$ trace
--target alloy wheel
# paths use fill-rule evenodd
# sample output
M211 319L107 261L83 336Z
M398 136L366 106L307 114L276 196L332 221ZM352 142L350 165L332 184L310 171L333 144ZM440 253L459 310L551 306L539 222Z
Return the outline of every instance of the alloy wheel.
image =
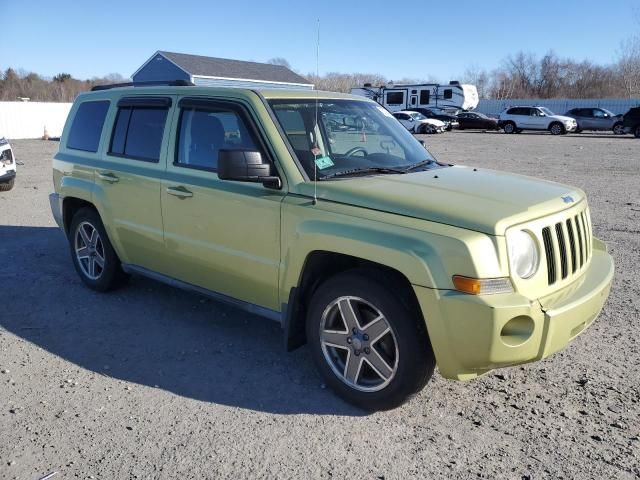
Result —
M74 246L76 258L81 269L84 275L91 280L98 280L104 271L105 265L105 258L104 245L97 229L91 223L84 221L78 225L75 233Z
M384 314L374 305L359 297L344 296L336 299L327 306L323 313L320 324L320 342L325 359L337 377L352 388L365 392L374 392L385 388L393 379L397 371L399 356L399 349L393 329Z

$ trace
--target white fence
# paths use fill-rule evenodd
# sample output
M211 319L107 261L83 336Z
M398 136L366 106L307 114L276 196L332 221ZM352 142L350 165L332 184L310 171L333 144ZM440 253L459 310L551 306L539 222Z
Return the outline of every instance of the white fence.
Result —
M57 137L61 135L67 116L73 103L26 102L0 102L0 138L15 139L42 138L46 127L49 137Z
M506 108L512 106L526 106L533 105L546 107L557 114L564 114L569 110L575 108L584 108L595 107L604 108L616 114L625 114L631 107L640 106L640 99L516 99L494 100L482 99L475 110L482 113L496 115L503 111Z

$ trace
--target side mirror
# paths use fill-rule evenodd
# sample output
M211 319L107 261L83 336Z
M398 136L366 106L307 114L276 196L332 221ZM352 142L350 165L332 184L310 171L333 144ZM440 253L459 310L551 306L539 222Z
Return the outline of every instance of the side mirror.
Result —
M227 180L258 183L262 183L265 187L272 188L281 188L281 183L280 178L271 174L271 164L264 162L261 153L257 151L243 150L232 150L220 149L218 156L218 177L222 180Z
M414 122L415 120L412 116L409 120L410 122Z

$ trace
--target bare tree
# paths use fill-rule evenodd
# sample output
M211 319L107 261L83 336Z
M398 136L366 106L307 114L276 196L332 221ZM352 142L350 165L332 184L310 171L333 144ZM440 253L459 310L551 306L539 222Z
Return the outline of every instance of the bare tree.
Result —
M617 66L621 76L626 95L630 98L640 97L640 36L635 36L626 40L621 44L618 56L618 62Z

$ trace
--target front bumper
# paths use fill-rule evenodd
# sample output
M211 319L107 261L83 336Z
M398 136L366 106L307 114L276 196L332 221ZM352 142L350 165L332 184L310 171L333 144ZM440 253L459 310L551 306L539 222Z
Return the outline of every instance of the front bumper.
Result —
M61 196L57 193L53 193L49 195L49 200L52 213L54 219L59 227L64 231L63 212L62 206L63 200Z
M572 132L576 131L578 127L576 122L571 124L564 124L565 130L568 132Z
M16 171L14 170L9 170L4 173L5 174L0 174L0 183L5 183L10 181L16 177Z
M479 296L468 295L452 291L437 290L414 286L414 290L421 306L436 359L441 375L447 378L466 380L474 378L496 368L536 361L546 357L565 347L591 324L599 314L609 294L614 271L613 258L607 253L605 244L594 238L591 263L582 276L570 285L548 297L532 301L517 293Z

